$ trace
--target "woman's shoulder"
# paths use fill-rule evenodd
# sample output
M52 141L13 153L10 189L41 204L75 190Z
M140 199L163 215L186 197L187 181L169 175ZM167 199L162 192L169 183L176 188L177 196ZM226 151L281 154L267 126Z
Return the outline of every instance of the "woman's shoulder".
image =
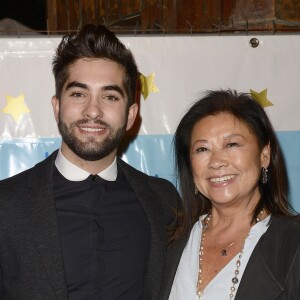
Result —
M288 245L294 244L297 248L300 244L300 220L295 217L287 217L275 216L271 218L270 225L265 235L264 239L267 243L270 240L275 241L283 246Z
M277 278L286 278L288 275L288 271L295 265L299 266L300 260L300 222L296 218L290 217L272 217L269 227L265 234L263 235L256 248L256 253L255 257L261 256L257 254L261 254L266 264L270 268Z
M300 229L300 214L298 217L298 215L296 216L276 216L272 217L271 224L273 223L274 225L272 226L278 226L282 228L283 229L290 228L288 229L295 228L295 230Z

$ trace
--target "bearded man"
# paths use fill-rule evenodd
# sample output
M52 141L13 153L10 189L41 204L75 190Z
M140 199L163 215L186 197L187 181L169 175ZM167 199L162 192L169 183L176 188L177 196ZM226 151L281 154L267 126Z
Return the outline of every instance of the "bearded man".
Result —
M52 99L53 111L62 139L61 148L31 169L0 182L0 299L83 300L118 300L157 299L165 263L168 228L173 221L173 209L180 198L172 183L165 180L149 176L133 168L117 157L117 149L126 131L133 126L139 108L135 101L138 71L133 55L118 39L113 33L103 26L86 25L78 33L65 36L57 48L53 63L56 91Z

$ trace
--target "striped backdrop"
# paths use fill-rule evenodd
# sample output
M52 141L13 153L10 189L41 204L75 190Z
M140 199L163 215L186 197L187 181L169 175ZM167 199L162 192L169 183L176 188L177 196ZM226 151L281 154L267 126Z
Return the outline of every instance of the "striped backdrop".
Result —
M144 79L148 83L149 93L144 92L140 101L140 113L141 125L136 129L138 136L124 147L123 159L148 174L166 178L176 184L173 171L173 159L172 138L178 122L189 107L207 89L231 88L246 92L253 90L260 94L267 93L267 99L274 105L265 108L272 121L285 156L290 181L290 199L294 208L300 212L300 83L300 35L226 36L139 36L120 36L121 40L133 51ZM46 157L60 146L60 139L53 116L50 100L54 92L54 82L51 70L51 59L61 38L38 37L34 38L0 38L0 179L4 179L30 167ZM249 43L251 38L258 38L259 46L253 49Z

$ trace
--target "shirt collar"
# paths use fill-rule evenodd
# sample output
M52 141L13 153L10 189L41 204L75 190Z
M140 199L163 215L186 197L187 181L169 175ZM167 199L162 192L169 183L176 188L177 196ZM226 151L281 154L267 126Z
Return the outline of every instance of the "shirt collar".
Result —
M65 158L60 149L55 160L55 165L60 173L67 179L71 181L82 181L86 179L91 174L86 171L82 169L75 165ZM117 175L117 165L116 156L112 164L102 171L97 174L100 177L105 180L110 181L116 181Z

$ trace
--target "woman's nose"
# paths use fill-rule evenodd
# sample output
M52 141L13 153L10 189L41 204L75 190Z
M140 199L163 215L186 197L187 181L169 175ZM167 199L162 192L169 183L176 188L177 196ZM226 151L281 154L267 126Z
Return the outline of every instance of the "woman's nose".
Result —
M215 151L212 151L209 163L209 167L214 169L218 169L222 167L227 167L229 164L226 156L224 152L225 151L219 150Z

